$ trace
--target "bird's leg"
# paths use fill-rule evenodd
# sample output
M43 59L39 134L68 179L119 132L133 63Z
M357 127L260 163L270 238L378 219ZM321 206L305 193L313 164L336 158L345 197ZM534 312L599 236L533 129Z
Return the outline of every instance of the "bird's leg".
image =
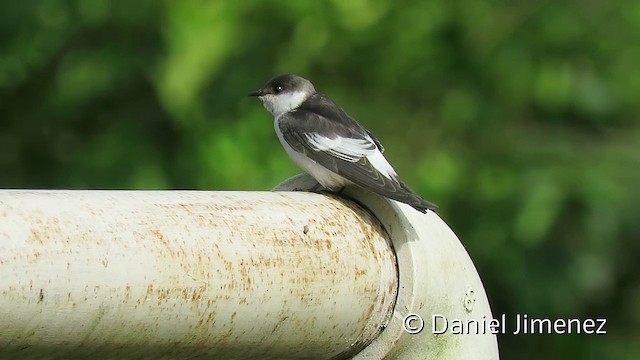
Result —
M322 185L318 182L314 180L312 183L311 181L299 183L299 185L292 189L290 189L290 191L294 191L311 192L317 193L321 191L323 189Z
M295 188L291 191L301 191L306 192L321 193L325 191L327 191L321 184L317 183L314 185L309 187L299 188Z

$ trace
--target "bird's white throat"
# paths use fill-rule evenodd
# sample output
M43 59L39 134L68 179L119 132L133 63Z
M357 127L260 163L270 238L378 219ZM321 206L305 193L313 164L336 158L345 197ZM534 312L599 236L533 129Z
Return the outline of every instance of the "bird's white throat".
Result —
M300 106L311 94L305 91L297 91L293 92L290 92L278 94L269 94L260 96L260 99L263 103L266 109L276 117L284 113L292 110Z

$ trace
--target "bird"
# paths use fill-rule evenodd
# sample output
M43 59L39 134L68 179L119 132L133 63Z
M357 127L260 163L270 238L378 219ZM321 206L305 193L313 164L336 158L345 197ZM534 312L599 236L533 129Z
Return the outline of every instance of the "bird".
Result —
M317 92L313 84L305 78L292 74L283 74L270 79L263 87L249 94L260 99L265 107L274 117L274 126L277 136L290 158L300 167L317 181L324 189L334 192L340 192L347 186L354 184L382 196L406 204L423 213L437 210L437 205L424 199L405 184L383 154L385 150L381 142L328 96Z

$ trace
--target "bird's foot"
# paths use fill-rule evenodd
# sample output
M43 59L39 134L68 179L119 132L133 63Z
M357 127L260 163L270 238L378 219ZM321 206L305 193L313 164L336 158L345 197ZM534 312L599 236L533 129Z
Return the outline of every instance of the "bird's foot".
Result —
M318 192L322 192L324 189L324 187L319 183L317 183L307 191L318 193Z
M312 185L313 186L308 186L296 187L290 190L293 191L310 192L319 193L326 189L319 183L317 182Z

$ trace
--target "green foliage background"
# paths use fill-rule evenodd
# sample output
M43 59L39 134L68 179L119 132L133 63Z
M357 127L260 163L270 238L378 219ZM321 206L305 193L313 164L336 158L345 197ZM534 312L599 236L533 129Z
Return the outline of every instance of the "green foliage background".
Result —
M293 72L311 79L319 90L330 95L381 139L396 170L420 193L441 206L440 213L465 244L487 288L494 313L549 318L608 318L607 336L572 335L500 336L499 343L503 359L637 359L640 355L640 191L640 1L418 1L172 1L47 0L0 2L0 188L69 188L266 190L300 171L290 162L273 133L272 119L259 102L245 95L278 73Z

